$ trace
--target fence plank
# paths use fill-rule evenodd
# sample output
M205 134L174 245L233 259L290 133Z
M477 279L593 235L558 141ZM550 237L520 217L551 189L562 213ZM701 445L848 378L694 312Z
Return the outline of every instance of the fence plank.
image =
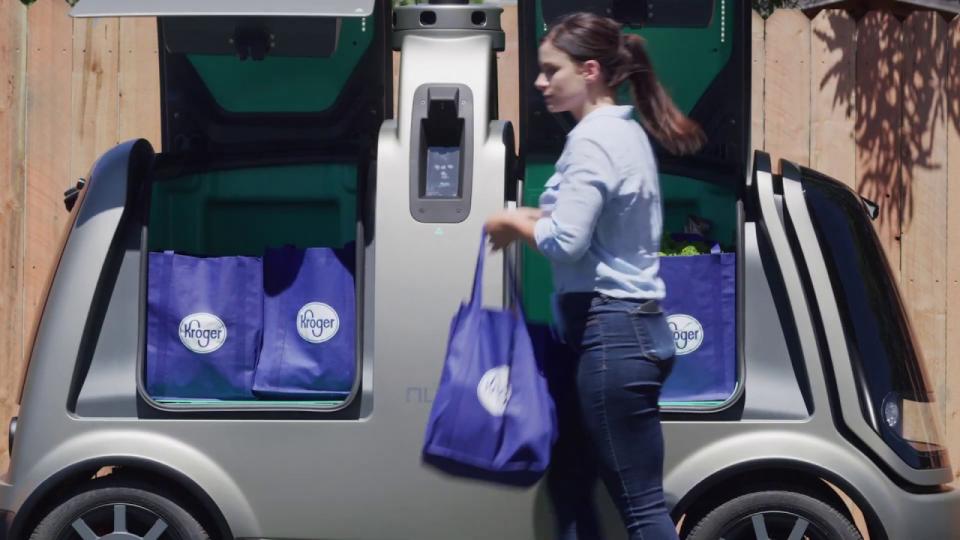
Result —
M900 170L901 88L901 73L903 60L901 24L892 15L871 11L860 20L857 28L856 105L857 186L859 193L881 205L880 215L874 223L894 275L899 282L901 264L900 241L902 209Z
M73 177L85 177L96 158L118 142L118 70L119 24L117 18L101 18L97 19L75 19L73 23L73 68L72 95L73 111L71 172Z
M158 153L161 149L161 129L159 63L157 29L157 19L152 17L121 18L119 31L120 50L118 66L119 112L119 140L124 141L136 138L147 138Z
M2 441L6 441L7 420L16 410L15 400L19 381L18 370L23 353L23 246L25 191L25 176L23 167L25 118L25 83L24 76L26 57L26 9L20 2L6 1L0 3L0 322L0 371L4 376L0 378L0 424L3 435ZM8 459L6 444L0 444L0 470L5 470Z
M954 478L960 478L960 406L960 17L956 17L950 25L947 41L948 57L948 73L946 81L947 118L947 163L948 167L947 178L948 207L947 220L947 267L946 390L945 402L946 410L946 443L953 458Z
M844 10L824 10L811 22L811 167L855 188L856 184L856 158L854 98L856 55L856 24Z
M765 79L764 107L765 113L764 127L765 135L765 147L776 164L780 158L789 159L801 165L809 165L810 113L810 21L798 10L779 10L766 20Z
M934 12L918 12L910 15L904 24L904 78L901 167L903 180L905 218L902 224L902 288L912 323L920 344L939 404L941 419L945 413L946 261L947 186L945 181L946 157L946 140L943 83L945 65L945 22Z
M42 296L58 250L66 216L62 201L63 191L75 180L70 171L71 137L72 24L68 15L70 6L64 2L37 2L28 9L28 26L27 91L28 95L26 164L27 188L25 267L28 271L25 277L25 323L24 336L27 343L31 342Z
M501 25L505 33L505 51L497 54L499 119L511 121L514 131L514 140L517 141L520 111L519 72L518 10L516 5L504 5L501 20Z
M751 113L750 152L760 149L765 149L764 128L764 98L765 34L765 21L758 12L753 11L751 28L752 34L751 51L752 55L751 70Z

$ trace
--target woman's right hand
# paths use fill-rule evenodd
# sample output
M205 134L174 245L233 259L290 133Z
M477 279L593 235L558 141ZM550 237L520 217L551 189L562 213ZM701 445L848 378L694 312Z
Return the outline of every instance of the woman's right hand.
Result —
M513 211L507 210L502 210L490 216L484 224L484 228L489 238L492 249L495 251L505 248L517 238L516 230L513 223Z
M502 210L491 215L484 224L484 228L490 239L491 246L494 251L503 249L516 240L521 238L533 244L533 230L535 222L543 215L539 209L522 207L516 209Z

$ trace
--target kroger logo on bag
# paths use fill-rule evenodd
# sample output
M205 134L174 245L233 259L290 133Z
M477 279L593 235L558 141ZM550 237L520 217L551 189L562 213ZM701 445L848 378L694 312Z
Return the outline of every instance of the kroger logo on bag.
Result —
M482 376L477 388L477 393L480 403L491 415L498 416L503 416L510 398L512 391L509 381L510 368L504 365L493 368L489 370Z
M704 332L701 323L695 318L689 315L683 314L675 314L667 317L667 321L674 338L677 355L682 355L689 354L695 351L702 345L704 338Z
M329 305L319 302L312 302L303 306L298 312L296 322L298 332L303 339L311 343L322 343L329 340L335 336L339 329L340 320L336 311Z
M215 315L203 312L199 312L185 316L179 324L178 332L180 339L184 346L195 353L204 354L212 353L222 347L227 337L227 329L223 321Z

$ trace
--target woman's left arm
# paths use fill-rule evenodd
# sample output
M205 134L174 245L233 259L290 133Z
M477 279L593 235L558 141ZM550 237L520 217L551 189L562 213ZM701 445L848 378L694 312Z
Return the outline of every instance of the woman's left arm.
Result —
M597 221L604 205L609 186L617 180L610 158L597 141L585 138L579 138L569 142L565 149L566 163L562 170L563 181L559 184L553 210L549 215L544 215L539 209L527 208L499 211L491 216L484 225L494 249L501 249L516 240L523 240L550 259L557 261L573 261L582 257L589 247Z
M579 137L568 142L566 163L561 172L563 179L556 188L555 201L551 212L537 221L534 230L534 240L539 251L548 258L556 262L571 262L579 260L588 250L592 242L594 231L608 194L617 180L612 161L604 149L596 140Z

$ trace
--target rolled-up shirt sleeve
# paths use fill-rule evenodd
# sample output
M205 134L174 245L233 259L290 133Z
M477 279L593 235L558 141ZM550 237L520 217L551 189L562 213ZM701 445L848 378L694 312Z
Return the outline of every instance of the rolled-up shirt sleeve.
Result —
M563 177L557 187L556 199L552 211L537 221L534 230L534 239L539 250L548 258L557 262L572 262L580 259L589 249L595 227L610 188L616 180L612 162L609 156L599 144L588 138L580 138L569 141L558 171Z

